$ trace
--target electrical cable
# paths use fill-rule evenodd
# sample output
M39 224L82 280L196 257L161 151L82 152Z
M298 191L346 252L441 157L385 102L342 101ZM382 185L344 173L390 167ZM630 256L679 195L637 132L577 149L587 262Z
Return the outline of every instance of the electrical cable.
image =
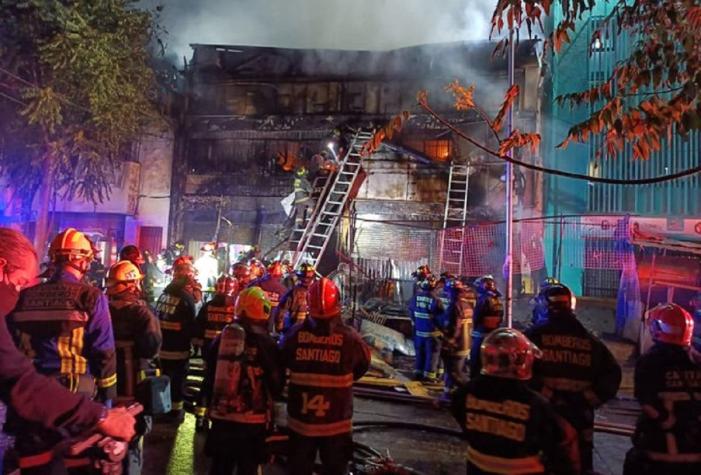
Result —
M696 174L701 172L701 165L674 173L655 177L634 180L596 177L554 169L543 167L518 160L493 150L487 147L468 136L438 114L424 101L419 101L419 105L439 122L456 134L483 151L504 161L536 171L547 174L591 182L608 184L625 185L643 185L652 184L675 180Z

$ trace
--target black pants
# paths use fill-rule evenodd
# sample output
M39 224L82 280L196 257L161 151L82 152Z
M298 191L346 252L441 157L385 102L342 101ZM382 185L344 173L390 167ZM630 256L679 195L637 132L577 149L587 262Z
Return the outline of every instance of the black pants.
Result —
M346 475L348 467L348 463L352 458L353 445L351 433L326 437L306 437L290 431L289 450L289 469L291 475L312 475L317 454L319 453L322 466L321 475Z
M189 360L163 360L162 358L161 363L162 372L170 378L172 410L175 411L183 411L183 403L187 374L189 367Z
M213 459L209 475L232 475L236 468L236 475L257 475L259 465L265 462L265 440L266 430L264 424L239 424L213 419L212 427L208 434L204 452Z
M481 366L480 348L486 334L479 332L472 331L471 344L469 365L470 371L470 379L473 379L479 376L481 370Z

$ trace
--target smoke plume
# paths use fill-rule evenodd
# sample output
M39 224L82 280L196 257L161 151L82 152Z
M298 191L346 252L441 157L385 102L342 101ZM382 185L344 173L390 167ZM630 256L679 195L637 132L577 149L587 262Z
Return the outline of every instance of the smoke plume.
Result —
M489 31L489 21L496 0L228 0L141 0L144 7L164 6L160 19L167 32L164 38L169 56L191 57L190 43L308 48L383 50L419 44L487 39Z

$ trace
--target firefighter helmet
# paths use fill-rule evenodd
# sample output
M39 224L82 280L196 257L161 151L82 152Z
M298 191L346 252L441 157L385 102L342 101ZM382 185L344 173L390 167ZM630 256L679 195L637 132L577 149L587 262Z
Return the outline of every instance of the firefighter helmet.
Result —
M196 271L191 259L183 257L179 257L174 263L172 269L172 274L174 279L184 277L190 278L195 276Z
M557 283L546 284L542 286L539 293L533 300L534 307L533 310L532 322L537 325L547 322L550 318L572 313L574 309L574 296L570 289L565 285L555 281Z
M305 166L300 166L295 172L295 176L299 178L305 177L308 175L308 171Z
M542 351L522 333L512 328L499 328L488 334L481 345L480 354L482 365L481 374L504 378L526 380L531 378L534 359L542 357Z
M412 277L416 278L415 279L415 280L420 281L425 280L428 276L432 274L431 270L427 264L418 267L417 270L412 273Z
M254 258L249 261L249 267L250 271L251 279L257 279L263 276L266 272L266 268L264 264L259 260Z
M299 279L303 279L305 278L310 279L315 277L316 273L316 268L310 263L306 262L301 264L299 268L295 273Z
M134 264L138 266L145 263L143 256L139 248L135 245L126 245L121 249L119 257L121 261L126 260L130 261Z
M336 317L341 313L341 299L339 290L333 281L323 276L322 278L314 282L309 288L308 300L309 304L310 315L317 319L324 319Z
M694 320L690 313L680 306L673 303L661 304L650 310L648 318L648 323L651 336L654 341L676 345L685 347L690 346L694 327Z
M227 275L221 275L216 282L215 289L215 293L221 295L225 295L229 296L233 295L236 291L238 286L238 282L234 277Z
M131 288L139 288L139 283L144 277L139 268L132 262L128 260L121 260L115 264L109 269L106 282L108 294L119 294Z
M260 321L267 321L271 312L272 306L265 293L260 287L254 286L243 290L239 294L236 300L235 309L235 313L237 317L247 318L251 320Z
M485 275L475 280L474 285L477 291L481 294L489 292L499 295L500 294L497 288L496 282L492 275Z
M68 261L81 260L91 261L94 257L95 251L93 244L85 234L73 228L69 228L56 235L50 244L49 251L49 256L52 262L56 262L60 257Z
M251 279L251 272L249 266L242 262L236 262L232 267L232 273L234 277L238 282L241 287L245 287L249 283Z
M273 261L267 268L267 273L272 277L277 278L282 277L283 273L283 267L281 262L279 261Z

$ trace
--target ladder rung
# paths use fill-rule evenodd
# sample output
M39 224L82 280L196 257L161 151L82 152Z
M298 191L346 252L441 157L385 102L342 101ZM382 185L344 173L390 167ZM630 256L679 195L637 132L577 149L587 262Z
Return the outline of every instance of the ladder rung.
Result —
M313 244L309 244L308 243L307 248L318 249L322 249L322 246L312 245Z
M338 205L342 205L343 203L344 202L336 201L332 201L330 200L326 202L327 204Z
M318 237L325 238L329 236L328 234L324 234L314 233L313 232L312 237Z

